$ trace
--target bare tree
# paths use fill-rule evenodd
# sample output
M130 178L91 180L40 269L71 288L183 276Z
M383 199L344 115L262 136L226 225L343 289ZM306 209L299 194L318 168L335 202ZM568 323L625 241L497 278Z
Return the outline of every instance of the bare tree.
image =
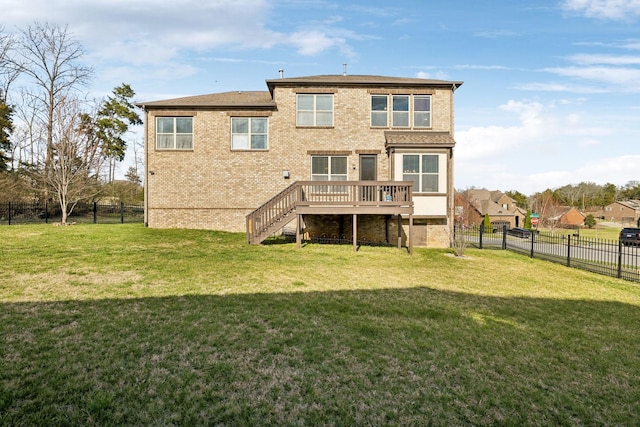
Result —
M12 60L14 67L19 68L22 73L31 78L33 84L41 90L32 92L41 108L41 112L46 129L46 151L44 163L44 175L50 174L54 155L54 129L56 118L61 116L56 111L72 92L88 84L93 74L93 69L82 64L81 60L85 53L84 49L72 36L65 27L61 27L44 24L37 23L21 31L17 44L16 56Z
M537 193L532 197L533 203L533 208L539 213L540 221L546 226L553 230L558 224L560 215L562 214L564 210L562 206L560 195L555 191L548 189L541 193Z
M25 166L32 167L40 163L44 163L44 159L46 152L46 123L43 122L39 114L40 110L39 106L35 97L24 88L20 93L20 98L16 104L16 115L17 119L15 124L13 136L13 149L14 169Z
M4 100L6 103L11 84L17 79L20 73L21 67L17 65L14 57L15 55L16 40L12 34L5 33L4 28L0 26L0 100Z
M100 190L99 174L105 157L99 140L92 129L88 128L85 120L86 114L81 111L80 102L76 99L66 99L59 102L54 112L53 120L51 152L51 172L42 176L49 190L57 197L62 213L61 224L66 224L68 215L72 212L78 202L90 200L96 196Z

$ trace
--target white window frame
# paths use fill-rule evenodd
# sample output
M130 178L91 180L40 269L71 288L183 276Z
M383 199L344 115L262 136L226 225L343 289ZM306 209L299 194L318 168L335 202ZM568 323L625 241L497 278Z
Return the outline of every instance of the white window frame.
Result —
M389 95L372 94L370 98L370 126L372 127L385 128L389 127ZM373 105L374 98L380 98L380 99L384 98L386 102L385 109L383 110L374 110ZM374 124L374 117L384 117L384 124Z
M391 105L392 115L391 113L392 123L392 127L399 128L411 128L411 95L392 95ZM407 105L407 110L396 110L395 105L396 99L406 99ZM402 114L403 117L406 116L406 125L399 124L400 121L396 119L396 114Z
M194 141L193 140L193 117L189 116L156 116L156 150L193 150ZM190 132L178 132L178 121L187 119L190 121ZM172 120L172 132L160 132L160 121L165 121L168 120ZM160 140L169 137L171 138L171 146L160 146ZM189 137L190 144L187 146L182 143L178 143L179 140L184 140L185 142L188 135Z
M432 107L432 99L431 95L413 95L413 103L412 101L413 109L413 128L432 128L432 113L431 115ZM417 110L416 105L416 101L422 99L428 99L429 109L427 110ZM425 115L428 119L428 124L422 125L418 125L423 121L417 118L419 114Z
M269 148L268 125L269 125L267 117L231 117L231 150L236 151L267 151ZM247 120L247 132L234 132L234 122ZM253 136L264 136L265 140L265 146L256 148L254 145ZM259 132L253 128L257 127L256 120L264 121L264 126L265 132ZM241 136L246 136L245 146L241 146Z
M314 181L324 182L331 181L344 181L348 180L348 156L340 155L311 155L311 180ZM330 193L343 194L347 192L346 186L338 185L332 186L313 186L312 193ZM313 167L314 167L314 158L327 158L327 173L314 173ZM345 173L333 173L334 162L339 158L344 160Z
M348 156L342 155L311 155L311 179L314 181L337 181L348 180ZM327 173L319 173L313 170L314 164L313 158L327 158ZM345 173L334 173L333 169L334 164L337 159L344 159ZM322 179L322 177L326 177L326 179Z
M432 193L441 194L443 188L446 188L443 180L445 171L443 170L442 155L435 153L402 153L400 161L402 181L414 181L413 193ZM418 163L416 168L410 170L406 169L407 165L405 161L408 157L418 157ZM425 181L427 177L435 178L436 188L425 189ZM427 157L431 160L435 159L436 171L428 168L434 164L428 164Z
M296 101L296 125L299 127L334 127L334 94L297 94ZM331 108L330 110L318 108L318 98L327 98L331 100ZM312 109L301 109L301 98L312 98ZM330 112L330 123L324 123L319 119L319 115L323 115ZM313 119L311 123L301 121L301 114L310 115Z

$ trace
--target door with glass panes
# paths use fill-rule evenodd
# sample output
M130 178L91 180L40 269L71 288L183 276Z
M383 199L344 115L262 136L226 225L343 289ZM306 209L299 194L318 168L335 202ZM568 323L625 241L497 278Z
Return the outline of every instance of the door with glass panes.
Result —
M360 161L359 176L360 181L377 181L377 155L365 154L361 154L359 161ZM361 191L361 200L366 201L377 201L376 188L375 186L364 185L360 187Z

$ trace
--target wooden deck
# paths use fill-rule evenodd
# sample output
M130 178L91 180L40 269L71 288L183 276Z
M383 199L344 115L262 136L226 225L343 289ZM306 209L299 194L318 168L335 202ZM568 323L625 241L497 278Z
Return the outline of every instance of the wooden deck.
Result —
M399 215L408 215L410 230L412 226L412 217L414 210L412 196L412 182L396 181L297 181L247 216L247 241L251 244L259 243L291 221L295 214L298 220L297 231L298 246L301 241L301 215L353 215L353 241L355 250L357 243L357 215ZM409 242L410 252L412 252L412 242Z

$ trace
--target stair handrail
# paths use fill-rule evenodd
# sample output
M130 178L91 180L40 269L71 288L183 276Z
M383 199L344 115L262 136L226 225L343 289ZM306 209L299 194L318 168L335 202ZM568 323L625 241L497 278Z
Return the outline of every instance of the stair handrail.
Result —
M248 243L252 243L255 237L259 235L270 227L270 225L283 219L294 209L298 200L300 184L296 181L275 195L253 211L246 215L247 231L247 239ZM273 215L267 216L268 213Z

